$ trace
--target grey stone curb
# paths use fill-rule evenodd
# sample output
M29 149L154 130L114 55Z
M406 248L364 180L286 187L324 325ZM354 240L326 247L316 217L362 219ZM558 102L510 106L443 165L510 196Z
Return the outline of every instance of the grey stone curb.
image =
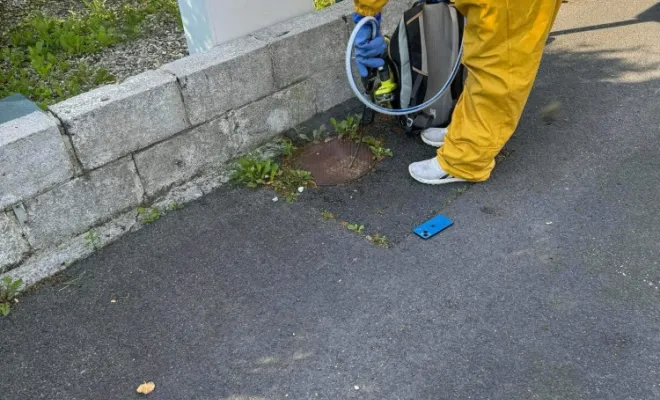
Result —
M142 227L136 208L151 205L165 211L172 203L183 204L207 194L227 181L227 163L322 113L351 99L353 95L346 81L343 62L345 48L351 28L352 2L342 2L332 7L287 21L219 46L205 53L193 55L130 78L118 84L104 86L54 105L46 112L36 112L0 126L0 274L23 278L28 286L54 274L125 234ZM384 30L391 31L405 5L392 4L384 15Z

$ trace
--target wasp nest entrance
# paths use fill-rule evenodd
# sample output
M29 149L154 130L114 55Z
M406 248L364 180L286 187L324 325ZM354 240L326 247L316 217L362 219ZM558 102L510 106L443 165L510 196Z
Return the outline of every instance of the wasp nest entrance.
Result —
M313 144L303 150L293 162L299 168L310 172L314 178L317 185L322 186L326 186L337 185L350 182L363 176L371 170L377 163L367 145L363 143L358 152L358 145L353 141L339 138L333 138L323 142ZM356 150L358 153L353 161Z

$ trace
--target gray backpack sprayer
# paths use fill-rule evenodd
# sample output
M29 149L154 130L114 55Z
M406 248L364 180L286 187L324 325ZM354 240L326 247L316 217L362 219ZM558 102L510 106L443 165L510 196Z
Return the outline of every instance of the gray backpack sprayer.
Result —
M466 72L461 60L463 50L462 39L465 20L449 1L439 1L416 1L412 7L405 12L391 37L385 36L388 47L383 57L386 65L376 70L370 70L368 76L362 79L364 93L359 90L353 77L352 66L352 51L358 31L364 24L371 23L375 34L376 20L372 17L365 17L359 21L350 37L346 54L346 70L350 86L357 97L365 106L362 123L367 124L373 121L374 112L396 116L409 134L413 134L430 127L445 127L449 124L452 112L463 89Z

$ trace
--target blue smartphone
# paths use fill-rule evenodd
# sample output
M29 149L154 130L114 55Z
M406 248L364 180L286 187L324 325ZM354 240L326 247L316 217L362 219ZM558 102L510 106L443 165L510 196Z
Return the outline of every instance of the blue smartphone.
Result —
M441 215L438 215L426 222L413 229L413 232L423 239L428 239L433 236L449 227L453 225L453 221L445 216Z

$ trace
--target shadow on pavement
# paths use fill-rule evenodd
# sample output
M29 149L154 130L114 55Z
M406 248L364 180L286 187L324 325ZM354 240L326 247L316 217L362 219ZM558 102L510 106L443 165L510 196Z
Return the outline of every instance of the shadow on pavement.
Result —
M633 19L608 23L589 26L557 31L551 32L550 37L552 38L563 35L599 30L608 29L632 25L649 22L660 22L660 3L658 3L638 15Z

